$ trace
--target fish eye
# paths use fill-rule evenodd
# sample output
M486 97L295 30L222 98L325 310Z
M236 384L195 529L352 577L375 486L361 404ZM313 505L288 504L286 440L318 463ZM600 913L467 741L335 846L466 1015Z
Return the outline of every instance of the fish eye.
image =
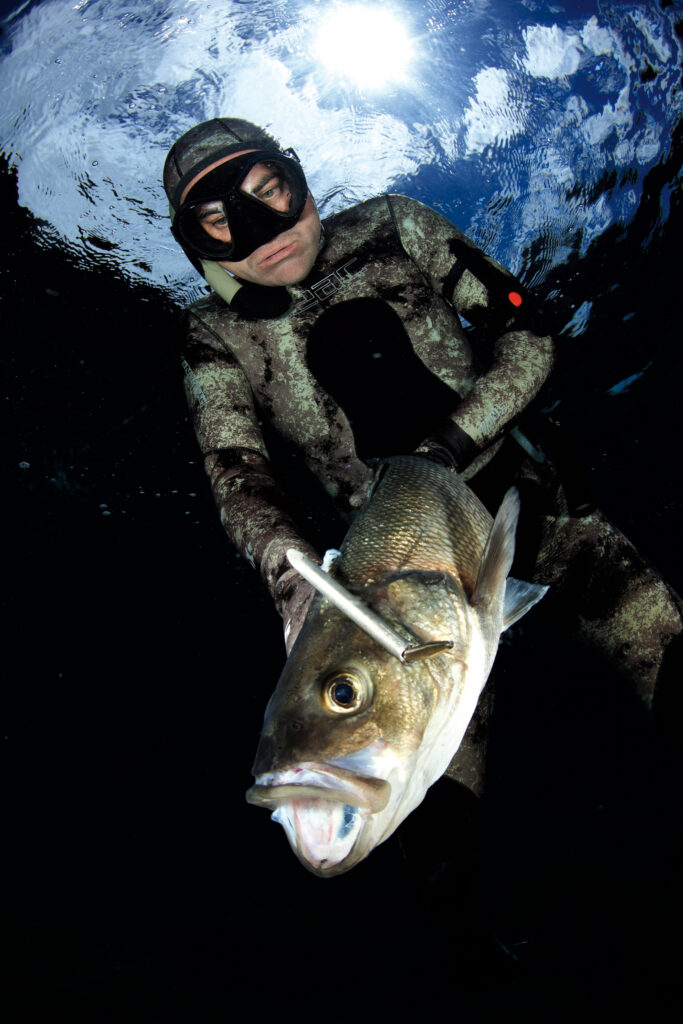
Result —
M343 671L334 673L324 681L322 689L322 702L326 710L338 714L347 714L361 710L367 703L370 696L370 688L365 680L353 672Z

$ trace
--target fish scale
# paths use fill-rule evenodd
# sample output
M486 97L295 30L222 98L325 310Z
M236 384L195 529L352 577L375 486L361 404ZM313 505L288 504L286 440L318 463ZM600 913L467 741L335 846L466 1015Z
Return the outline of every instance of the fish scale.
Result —
M352 583L364 582L384 569L392 572L408 570L444 571L460 579L469 593L473 590L482 555L493 521L492 517L466 484L454 473L448 472L426 459L398 458L391 461L371 497L373 516L360 516L352 525L342 546L341 573ZM405 474L410 471L411 489L405 487Z

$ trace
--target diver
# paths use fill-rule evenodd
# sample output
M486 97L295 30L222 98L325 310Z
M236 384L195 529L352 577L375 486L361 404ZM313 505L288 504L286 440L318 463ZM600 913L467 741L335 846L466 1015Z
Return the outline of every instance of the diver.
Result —
M361 503L372 478L372 460L413 451L456 469L490 507L514 480L522 495L521 547L527 552L526 578L552 587L543 604L627 677L648 706L683 628L683 603L633 547L583 495L577 500L561 472L515 426L544 384L554 363L554 344L529 293L518 280L435 210L403 195L380 195L321 221L297 157L259 127L237 118L217 118L192 127L171 148L164 167L164 185L170 203L174 237L214 291L191 307L182 364L194 426L223 526L238 550L260 572L283 620L286 648L290 651L314 592L285 558L291 546L320 563L320 557L298 526L289 496L272 469L260 424L264 422L300 456L347 520Z

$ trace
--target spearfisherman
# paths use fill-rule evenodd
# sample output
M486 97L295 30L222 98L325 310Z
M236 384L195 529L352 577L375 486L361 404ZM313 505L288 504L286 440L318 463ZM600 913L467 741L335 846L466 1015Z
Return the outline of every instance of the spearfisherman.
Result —
M544 605L627 676L648 705L674 651L683 629L682 602L629 543L590 503L574 500L551 463L527 456L509 437L522 413L537 395L553 366L555 348L527 291L511 273L480 250L441 214L402 195L381 195L321 221L297 157L259 127L241 119L217 118L195 126L174 144L164 164L164 185L171 206L173 235L214 291L191 307L183 363L188 403L223 526L240 553L259 570L283 620L286 647L289 652L303 621L313 590L286 561L291 546L321 561L295 522L289 499L272 470L259 422L265 420L304 461L347 519L361 503L372 475L368 459L414 451L455 468L484 499L491 481L513 476L521 491L533 580L552 586ZM472 324L488 359L473 351L460 317Z

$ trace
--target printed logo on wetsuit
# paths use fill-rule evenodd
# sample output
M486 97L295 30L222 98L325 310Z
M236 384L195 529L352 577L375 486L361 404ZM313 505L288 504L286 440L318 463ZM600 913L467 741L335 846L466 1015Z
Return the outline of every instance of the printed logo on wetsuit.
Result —
M343 287L348 279L358 274L361 268L350 270L351 265L359 261L355 257L349 260L326 277L305 290L301 299L294 308L293 312L301 312L328 299Z

